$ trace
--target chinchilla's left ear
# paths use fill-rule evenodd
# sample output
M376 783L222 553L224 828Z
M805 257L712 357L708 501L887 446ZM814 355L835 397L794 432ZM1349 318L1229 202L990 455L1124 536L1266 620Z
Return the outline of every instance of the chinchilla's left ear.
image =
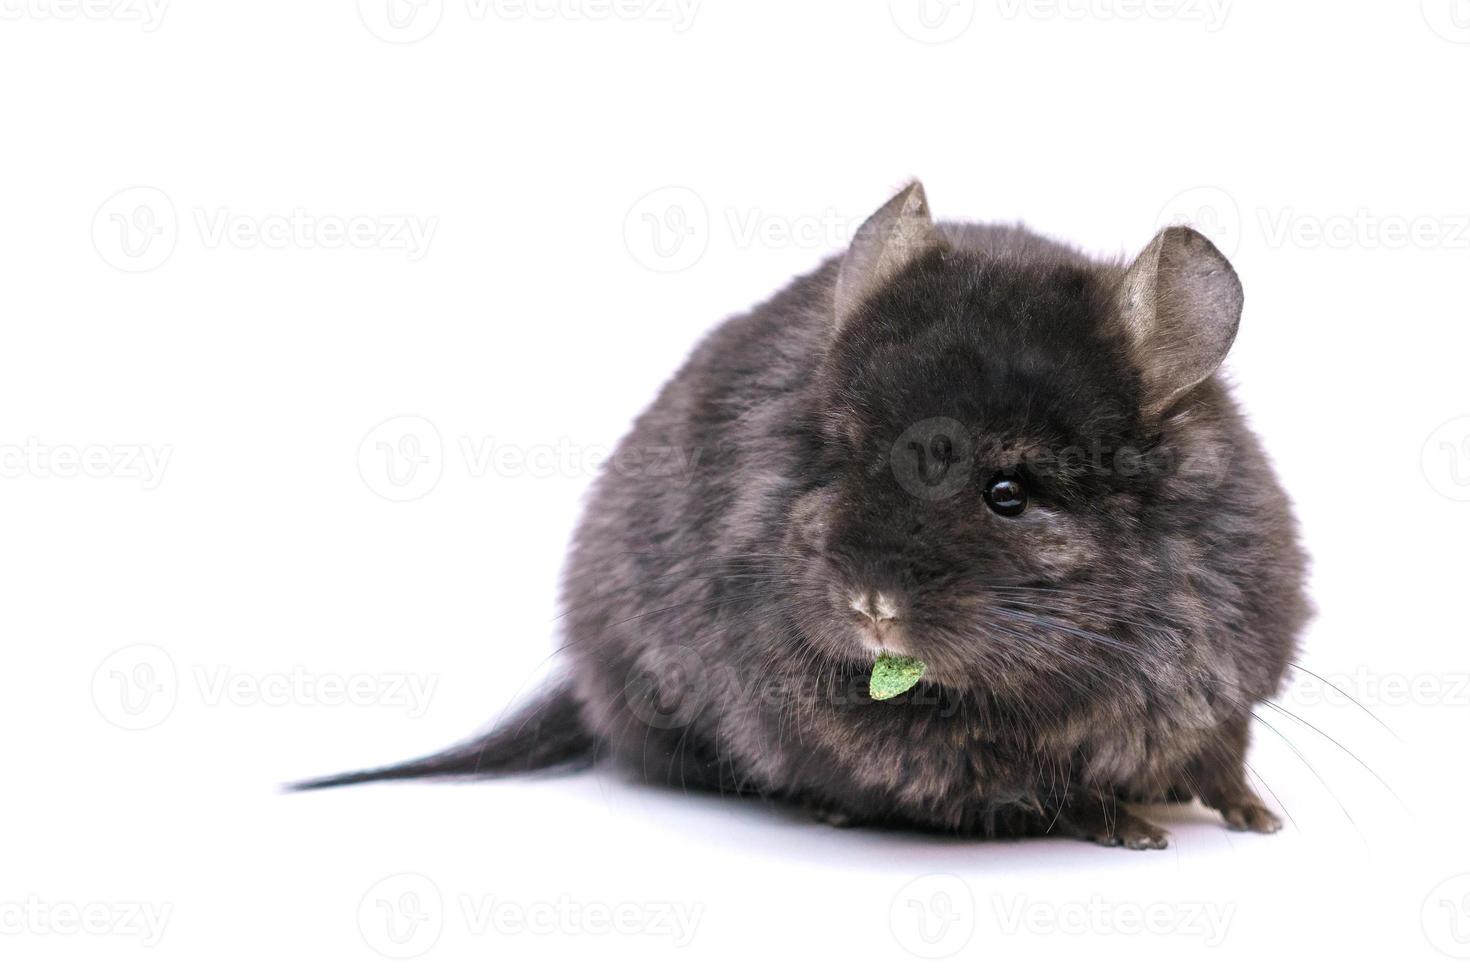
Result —
M834 298L835 323L840 327L860 305L895 277L907 263L925 251L943 245L943 237L932 220L922 185L916 180L902 190L865 221L856 234L840 266Z
M1235 340L1243 303L1243 288L1231 264L1205 236L1186 226L1173 226L1159 233L1127 270L1123 280L1121 302L1125 327L1145 384L1144 413L1156 419L1187 392L1215 373Z

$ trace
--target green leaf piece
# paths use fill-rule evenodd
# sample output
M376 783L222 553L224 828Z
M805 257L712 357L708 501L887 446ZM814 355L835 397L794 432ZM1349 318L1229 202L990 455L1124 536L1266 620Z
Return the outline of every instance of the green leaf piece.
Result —
M927 666L917 658L897 655L885 651L879 653L874 664L870 680L870 695L872 699L880 701L892 698L909 690L919 682Z

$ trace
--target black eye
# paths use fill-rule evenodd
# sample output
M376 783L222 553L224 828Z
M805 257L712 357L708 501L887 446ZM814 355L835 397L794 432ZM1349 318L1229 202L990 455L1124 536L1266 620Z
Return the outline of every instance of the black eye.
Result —
M996 476L984 490L984 497L989 507L998 515L1009 518L1019 516L1027 507L1027 494L1025 486L1016 478L1007 476Z

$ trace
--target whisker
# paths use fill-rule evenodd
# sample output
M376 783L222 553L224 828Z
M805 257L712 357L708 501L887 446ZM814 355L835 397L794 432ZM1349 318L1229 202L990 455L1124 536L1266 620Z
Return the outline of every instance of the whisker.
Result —
M1314 776L1337 804L1361 838L1362 833L1347 808L1321 775L1300 750L1282 733L1258 714L1252 711L1252 717L1284 741L1288 747L1302 762Z
M1408 813L1408 807L1393 789L1382 777L1357 755L1347 748L1342 742L1312 723L1285 708L1268 698L1262 698L1261 703L1265 704L1310 729L1336 746L1379 782Z
M1368 708L1346 691L1326 678L1295 662L1288 662L1287 666L1307 674L1330 687L1342 695L1366 713L1396 739L1403 741L1392 728Z

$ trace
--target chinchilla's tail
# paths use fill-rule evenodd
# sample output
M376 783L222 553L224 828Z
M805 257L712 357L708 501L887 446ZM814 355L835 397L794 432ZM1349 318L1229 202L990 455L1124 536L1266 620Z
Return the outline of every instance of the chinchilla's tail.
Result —
M547 690L489 732L432 755L381 768L349 772L288 784L287 791L312 790L375 781L443 777L484 777L528 772L556 767L574 767L592 762L594 741L581 719L578 703L566 683Z

